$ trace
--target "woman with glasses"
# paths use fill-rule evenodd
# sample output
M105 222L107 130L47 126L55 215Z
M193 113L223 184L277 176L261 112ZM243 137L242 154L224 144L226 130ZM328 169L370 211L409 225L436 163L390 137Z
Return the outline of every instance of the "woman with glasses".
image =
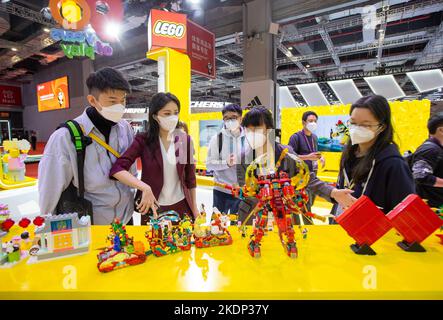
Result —
M384 97L376 95L361 98L350 107L350 125L349 129L350 137L341 157L340 170L337 187L354 190L353 196L357 198L363 195L367 196L386 214L391 210L409 194L415 193L415 188L412 176L406 162L401 155L397 146L393 140L394 131L391 120L391 110L388 102ZM337 217L344 211L337 203L332 210Z

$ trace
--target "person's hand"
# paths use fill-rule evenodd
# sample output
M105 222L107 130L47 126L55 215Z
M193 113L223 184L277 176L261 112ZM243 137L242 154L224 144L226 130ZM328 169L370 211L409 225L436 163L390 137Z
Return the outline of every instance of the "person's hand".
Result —
M325 168L325 159L322 155L320 159L320 161L323 169L324 166Z
M227 160L227 163L228 167L231 167L235 165L236 163L236 158L235 154L231 154Z
M320 160L321 156L322 157L320 152L315 152L308 154L306 157L307 160L315 161Z
M157 201L154 195L150 186L146 186L142 191L142 197L140 201L137 205L137 210L143 215L147 214L149 211L149 209L152 209L153 215L156 220L158 216L157 213Z
M351 195L354 191L353 190L345 189L338 189L334 188L331 194L331 197L337 201L337 203L345 209L349 208L354 203L358 200L357 199Z

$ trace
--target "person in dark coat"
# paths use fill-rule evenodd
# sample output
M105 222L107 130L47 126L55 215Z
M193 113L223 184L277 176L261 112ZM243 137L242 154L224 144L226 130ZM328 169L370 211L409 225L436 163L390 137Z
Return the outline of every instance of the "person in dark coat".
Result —
M341 158L340 169L337 187L355 190L352 195L357 198L363 195L368 196L386 215L407 196L416 192L412 174L406 162L399 152L398 147L393 140L394 131L391 120L391 110L388 102L384 97L377 95L372 95L361 98L351 106L350 115L350 138L344 150ZM337 203L333 208L332 213L337 216L344 211Z
M428 122L428 128L430 137L420 146L418 147L413 156L413 164L412 166L413 176L416 182L417 194L424 199L427 199L430 206L437 208L443 206L443 122L443 112L440 112L430 118Z

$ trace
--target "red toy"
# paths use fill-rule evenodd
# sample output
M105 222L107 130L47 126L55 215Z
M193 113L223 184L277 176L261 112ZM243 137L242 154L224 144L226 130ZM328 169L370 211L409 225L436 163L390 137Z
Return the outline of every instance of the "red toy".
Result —
M443 222L431 208L417 195L412 194L408 196L391 211L387 216L391 222L392 226L403 236L404 240L397 243L399 247L406 251L413 252L425 252L426 250L419 244L423 241L440 227L443 225Z
M356 254L376 255L375 251L370 246L389 231L391 228L390 222L384 214L367 196L361 196L352 206L335 219L357 243L350 246L351 248Z
M293 155L288 155L296 161L299 171L296 176L289 178L287 173L278 169L283 158L289 153L286 148L282 153L274 168L265 172L265 169L260 165L261 157L254 160L249 166L246 172L246 184L242 187L235 187L224 184L221 186L231 190L233 195L240 198L247 197L254 197L258 199L258 203L243 223L243 227L251 216L255 215L255 227L248 246L249 253L254 257L260 257L260 243L265 231L267 227L268 213L272 212L275 220L278 227L280 239L287 255L292 258L296 258L298 254L294 233L292 218L292 214L302 214L306 216L324 220L325 218L306 212L305 208L306 200L303 189L307 184L309 180L309 170L304 162Z

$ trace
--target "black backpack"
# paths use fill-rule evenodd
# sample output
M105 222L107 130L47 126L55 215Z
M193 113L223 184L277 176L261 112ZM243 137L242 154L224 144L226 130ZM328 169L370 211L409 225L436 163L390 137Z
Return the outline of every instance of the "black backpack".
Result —
M408 150L408 154L403 156L409 167L411 171L412 172L413 172L412 168L413 168L415 156L420 147L424 145L436 145L436 144L430 141L426 141L413 153ZM435 170L438 164L443 158L443 151L440 151L437 160L436 164L433 169L434 170Z
M85 151L87 146L92 143L91 137L84 136L83 132L79 124L73 120L69 120L58 127L57 129L64 127L70 132L71 138L76 150L77 156L78 184L78 189L74 186L72 181L66 189L62 192L54 214L77 213L79 217L90 215L91 223L93 225L93 210L92 203L84 198L84 194L85 190L84 185L84 173Z

